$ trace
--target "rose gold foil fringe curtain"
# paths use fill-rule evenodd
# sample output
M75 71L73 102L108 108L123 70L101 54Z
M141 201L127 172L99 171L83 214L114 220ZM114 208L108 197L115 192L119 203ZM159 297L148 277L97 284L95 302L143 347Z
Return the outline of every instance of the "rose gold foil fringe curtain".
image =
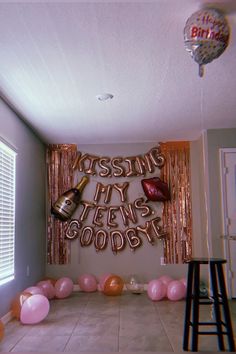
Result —
M48 218L47 241L47 260L48 264L68 264L70 261L70 241L67 241L64 237L64 230L65 224L52 216L50 212L52 204L57 200L60 195L73 186L73 169L72 167L76 157L77 147L75 144L53 144L48 146L47 153L47 166L48 188Z
M168 238L163 241L165 263L182 263L191 258L192 254L192 222L191 207L190 184L190 147L189 142L168 142L166 143L161 143L161 152L166 156L166 163L161 172L161 177L169 186L171 194L171 200L164 203L163 212L163 227L168 233Z

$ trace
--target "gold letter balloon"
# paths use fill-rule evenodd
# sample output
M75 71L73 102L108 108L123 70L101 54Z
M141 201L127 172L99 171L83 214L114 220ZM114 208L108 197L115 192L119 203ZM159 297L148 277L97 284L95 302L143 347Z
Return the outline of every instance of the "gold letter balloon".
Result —
M203 65L207 64L220 56L224 51L228 45L229 40L230 30L228 23L222 13L217 10L208 8L198 11L191 15L187 21L184 30L184 41L186 50L189 51L194 60L199 64L199 76L202 77L204 72L203 71Z

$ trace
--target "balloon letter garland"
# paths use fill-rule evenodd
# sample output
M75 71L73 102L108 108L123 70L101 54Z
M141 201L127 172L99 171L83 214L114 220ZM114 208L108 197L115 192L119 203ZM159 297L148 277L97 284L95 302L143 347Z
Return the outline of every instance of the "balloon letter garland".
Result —
M199 76L202 77L203 75L203 65L207 64L220 56L224 51L228 45L229 39L230 30L227 21L222 14L218 11L214 9L204 9L193 13L187 21L184 30L184 40L185 46L187 51L189 51L194 60L199 64Z
M79 238L80 246L85 247L94 244L96 251L101 251L107 248L108 243L110 243L112 252L116 254L124 249L126 245L133 251L141 246L144 238L153 246L156 239L162 240L168 237L159 224L161 219L156 215L151 219L144 222L140 225L137 225L139 217L146 218L157 213L153 209L153 205L147 205L148 201L162 202L170 199L168 188L166 184L157 177L144 180L140 180L145 196L138 198L132 202L128 202L128 191L130 183L126 181L121 183L105 184L97 181L93 197L93 201L80 200L80 213L77 219L69 220L63 225L65 239L72 240ZM139 177L144 176L148 173L153 173L156 167L160 169L165 165L165 156L161 153L159 145L150 149L144 156L112 157L114 158L96 156L85 153L78 152L72 166L80 172L91 175L101 177ZM121 204L115 205L111 205L112 198L113 194L118 198ZM92 225L84 225L88 217ZM155 196L151 196L154 192Z

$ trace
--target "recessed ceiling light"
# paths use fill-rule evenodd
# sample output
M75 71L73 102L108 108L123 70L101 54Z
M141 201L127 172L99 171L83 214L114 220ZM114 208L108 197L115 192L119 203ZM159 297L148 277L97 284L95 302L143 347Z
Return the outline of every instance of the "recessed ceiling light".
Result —
M102 93L104 94L100 94L95 97L100 101L104 101L112 99L114 96L112 94L108 93Z

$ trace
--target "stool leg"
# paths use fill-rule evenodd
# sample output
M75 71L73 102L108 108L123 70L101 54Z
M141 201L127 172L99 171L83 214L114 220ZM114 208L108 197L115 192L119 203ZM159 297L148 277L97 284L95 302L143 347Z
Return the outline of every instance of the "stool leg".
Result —
M233 332L229 308L227 295L226 290L225 281L224 277L222 264L217 264L219 281L221 294L222 298L222 304L224 312L225 322L227 327L227 331L228 335L227 334L228 340L228 342L230 351L234 352L236 351L235 348Z
M192 351L197 351L198 349L198 339L199 319L199 294L200 274L200 265L199 263L195 263L194 281L193 306L193 321L192 328L193 326L192 335Z
M188 351L189 338L190 322L191 311L192 301L192 296L193 276L193 272L194 266L192 262L190 262L188 268L187 288L186 297L185 314L184 331L183 346L183 350Z
M217 281L216 272L216 264L212 262L210 262L210 270L212 286L213 296L213 300L215 316L217 332L218 344L219 349L222 351L226 350L225 349L224 344L222 323L220 305L219 298Z

